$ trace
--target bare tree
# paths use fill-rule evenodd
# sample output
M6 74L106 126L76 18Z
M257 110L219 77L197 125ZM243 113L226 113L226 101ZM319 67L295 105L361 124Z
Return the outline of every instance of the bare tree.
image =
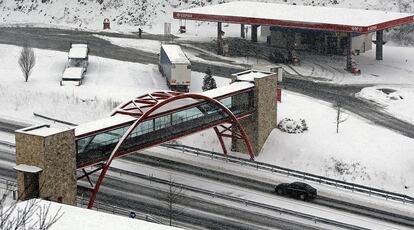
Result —
M33 199L26 201L24 205L16 201L12 201L7 206L5 205L7 197L9 196L12 191L8 191L3 193L0 202L0 230L24 230L28 229L33 230L47 230L61 218L63 214L60 208L54 213L52 215L50 212L51 203L47 204L40 204L40 200Z
M338 97L337 99L336 106L337 110L336 123L336 133L339 133L339 127L340 123L342 123L346 121L349 117L344 118L342 115L342 103L340 99Z
M27 82L30 75L34 66L35 66L36 60L34 52L32 48L30 47L25 43L22 48L18 62L20 67L22 71L24 76L25 82Z
M182 187L177 186L174 182L170 175L169 184L169 189L166 196L166 201L165 201L168 207L168 211L169 223L170 227L172 225L172 221L174 217L179 215L182 213L184 209L180 207L178 207L178 203L180 203L185 199L184 194Z

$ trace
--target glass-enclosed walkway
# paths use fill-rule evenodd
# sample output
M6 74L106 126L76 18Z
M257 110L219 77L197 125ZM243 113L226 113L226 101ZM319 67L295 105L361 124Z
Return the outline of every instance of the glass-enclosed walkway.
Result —
M174 109L157 116L149 117L136 127L121 147L119 153L123 153L135 151L143 148L156 145L169 140L216 126L229 121L228 115L216 105L210 102L202 101L195 101L194 105ZM133 120L124 125L98 134L80 138L76 140L77 152L77 163L78 167L89 165L107 159L123 135L132 124ZM230 110L237 117L248 115L252 114L255 110L254 95L254 87L240 92L231 92L216 99Z

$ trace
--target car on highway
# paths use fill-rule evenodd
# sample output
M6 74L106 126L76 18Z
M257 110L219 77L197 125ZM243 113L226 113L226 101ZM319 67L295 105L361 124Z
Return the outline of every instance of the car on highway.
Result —
M275 192L279 195L285 195L299 199L304 200L311 200L316 198L317 194L317 190L311 186L305 183L299 182L295 182L291 183L284 183L278 184L275 188Z

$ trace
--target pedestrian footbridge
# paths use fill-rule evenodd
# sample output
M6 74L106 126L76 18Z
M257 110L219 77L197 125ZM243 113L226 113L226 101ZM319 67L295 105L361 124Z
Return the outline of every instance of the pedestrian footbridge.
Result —
M73 128L61 128L44 125L30 127L16 131L16 167L19 184L19 190L23 195L18 199L24 199L36 197L46 197L51 200L68 204L76 204L77 187L85 185L77 181L86 179L90 186L86 186L91 192L88 208L92 208L101 184L113 160L119 157L208 129L214 129L223 150L223 154L228 154L223 138L231 138L233 151L248 153L251 161L255 159L255 154L259 153L269 134L276 126L276 102L275 98L276 90L277 73L251 70L232 75L233 82L226 86L200 93L182 93L171 91L160 91L148 93L134 98L120 105L106 118L79 125ZM90 176L95 173L99 174L98 178Z
M249 82L236 82L228 86L198 94L186 94L164 91L151 93L137 97L121 105L107 118L77 126L75 130L77 151L77 168L82 168L106 161L114 151L114 158L139 150L158 145L165 142L208 129L213 127L222 143L222 137L233 136L244 140L249 151L250 157L255 159L249 141L238 121L240 119L251 115L255 111L254 94L254 84ZM225 133L231 131L229 125L237 125L239 132ZM225 154L227 152L223 144Z

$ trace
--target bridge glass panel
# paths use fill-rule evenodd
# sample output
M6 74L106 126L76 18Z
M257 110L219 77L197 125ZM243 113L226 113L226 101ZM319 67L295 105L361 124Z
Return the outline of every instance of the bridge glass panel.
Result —
M139 125L133 131L121 147L120 150L125 151L142 146L146 146L164 142L166 140L181 135L211 127L228 119L228 115L224 112L215 104L209 102L206 102L195 105L195 106L154 118L149 118ZM111 153L122 136L131 125L130 123L128 126L113 130L106 133L99 134L93 137L87 137L83 139L77 140L77 165L98 160L102 160L108 158ZM236 115L255 111L253 90L226 97L218 100Z
M115 146L119 141L123 134L125 133L129 126L126 126L103 133L77 140L76 142L77 146L77 162L78 164L91 161L95 159L99 159L111 153L109 146Z

